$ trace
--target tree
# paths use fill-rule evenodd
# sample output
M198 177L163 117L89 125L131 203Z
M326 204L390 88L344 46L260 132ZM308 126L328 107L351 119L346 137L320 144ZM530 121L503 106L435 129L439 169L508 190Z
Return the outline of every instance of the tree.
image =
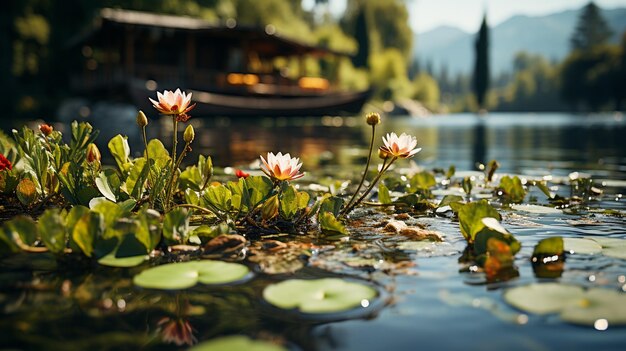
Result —
M361 8L356 18L355 31L355 37L357 41L358 45L358 50L356 54L353 59L354 66L358 68L362 67L366 67L368 64L369 52L370 48L369 41L369 34L367 24L366 8Z
M480 108L484 108L486 94L489 87L489 61L488 52L489 46L487 21L485 16L483 19L475 44L476 58L473 83L474 85L474 91L479 109Z
M584 7L579 17L577 25L571 39L571 45L573 50L587 51L591 49L595 46L604 44L612 36L612 31L608 25L600 12L600 10L592 1Z

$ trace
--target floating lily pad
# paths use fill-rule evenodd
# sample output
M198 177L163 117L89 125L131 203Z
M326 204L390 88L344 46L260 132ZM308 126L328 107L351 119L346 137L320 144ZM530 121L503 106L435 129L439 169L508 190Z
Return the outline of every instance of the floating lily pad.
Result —
M436 244L432 242L428 241L408 241L406 242L400 242L396 247L401 250L412 251L417 251L432 250L435 248Z
M99 264L112 267L124 268L133 267L137 266L141 264L145 261L149 259L149 255L144 255L125 257L116 257L114 252L113 252L99 259L98 262Z
M593 288L586 292L583 299L576 304L567 306L560 314L561 319L570 323L594 326L597 321L601 320L605 320L608 325L626 325L626 294L612 290L601 288Z
M325 278L323 279L308 280L294 279L270 285L264 289L263 294L264 299L273 305L280 308L287 309L299 309L300 312L315 314L341 312L350 310L361 306L365 307L369 305L369 301L377 296L377 291L370 286L354 282L350 282L336 278Z
M537 314L545 314L558 312L570 305L578 303L584 297L584 291L581 287L555 283L546 283L542 284L533 284L521 286L509 289L505 292L504 297L505 301L511 305L521 310Z
M512 205L511 208L517 211L522 211L530 213L541 214L559 214L563 213L563 211L559 209L554 208L545 206L535 205L522 204L518 205Z
M244 265L236 263L229 263L220 261L204 260L190 262L166 264L148 269L135 276L133 281L137 285L146 288L172 290L189 288L194 286L199 282L205 284L222 284L231 283L245 278L249 273L249 269Z
M504 295L505 301L515 307L525 311L538 314L559 313L562 320L570 323L594 326L596 322L601 320L608 325L626 325L626 294L603 288L595 288L585 291L582 287L555 283L544 283L542 284L533 284L509 289Z
M287 351L285 347L271 343L266 341L249 339L249 337L237 335L235 336L230 336L222 337L212 340L200 343L197 345L189 349L189 351L230 351L235 350L258 351Z
M626 259L626 240L624 239L615 238L593 237L587 237L593 240L602 246L602 254L610 257L622 259Z
M577 238L563 238L564 247L564 251L575 254L597 254L602 252L602 246L593 240Z

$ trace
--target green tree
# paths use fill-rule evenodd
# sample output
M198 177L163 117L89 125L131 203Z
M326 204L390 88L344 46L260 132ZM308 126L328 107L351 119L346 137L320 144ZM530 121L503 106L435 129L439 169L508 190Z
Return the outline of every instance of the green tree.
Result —
M584 51L592 49L595 46L605 44L612 34L612 31L607 24L601 13L599 8L592 1L585 6L580 14L576 28L571 38L571 45L573 50L580 50Z
M489 47L488 29L486 16L484 16L475 45L476 58L473 82L474 86L474 91L479 109L485 107L485 98L489 85L489 57L488 53Z
M366 67L368 63L370 47L369 42L369 34L367 24L367 17L365 9L360 9L358 14L356 18L355 37L358 44L358 50L356 54L353 59L353 63L355 67Z

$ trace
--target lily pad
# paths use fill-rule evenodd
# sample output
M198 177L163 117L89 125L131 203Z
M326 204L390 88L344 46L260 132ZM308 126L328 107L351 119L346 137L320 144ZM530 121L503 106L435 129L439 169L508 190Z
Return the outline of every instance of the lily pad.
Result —
M588 238L595 241L602 246L602 254L610 257L622 259L626 259L626 239L615 238L593 237Z
M365 307L369 305L369 301L377 296L377 291L373 288L367 285L355 282L351 282L336 278L326 278L322 279L309 280L293 279L270 285L264 289L263 294L264 299L273 305L280 308L287 309L297 309L301 312L315 314L341 312L350 310L361 306Z
M522 211L530 213L541 214L560 214L564 212L562 210L550 207L537 205L521 204L519 205L511 205L511 208L517 211Z
M589 290L585 293L584 298L577 303L566 307L560 314L561 319L567 322L578 324L596 326L595 323L602 320L609 325L626 325L626 294L613 290L601 288L594 288Z
M602 252L602 246L595 241L587 239L575 238L563 238L564 247L564 251L573 254L597 254Z
M231 336L222 337L212 340L200 343L197 345L189 349L189 351L228 351L235 350L258 351L286 351L288 348L265 341L251 339L246 336L237 335Z
M141 264L145 261L149 259L149 255L144 255L125 257L116 257L114 252L113 252L99 259L98 262L99 264L112 267L125 268L133 267L137 266Z
M515 307L524 311L538 314L559 313L562 320L570 323L594 326L603 329L610 325L626 325L626 294L603 288L593 288L585 291L582 287L556 283L544 283L542 284L532 284L518 287L507 290L504 295L505 301ZM595 324L601 322L599 326Z
M146 288L170 290L183 289L189 288L194 286L199 282L205 284L223 284L235 282L244 278L249 274L249 269L244 265L236 263L208 260L166 264L148 269L135 276L133 280L136 285Z
M578 303L584 297L584 291L581 287L556 283L545 283L543 284L533 284L521 286L509 289L504 294L504 300L511 305L521 310L537 314L545 314L558 312L570 305Z

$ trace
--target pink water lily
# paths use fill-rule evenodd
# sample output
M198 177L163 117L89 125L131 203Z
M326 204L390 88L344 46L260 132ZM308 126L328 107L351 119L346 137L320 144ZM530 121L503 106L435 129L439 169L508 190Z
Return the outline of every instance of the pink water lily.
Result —
M261 167L262 171L271 178L281 181L286 180L294 180L302 177L306 174L298 172L302 165L300 162L299 158L292 158L289 152L283 155L280 151L278 154L268 153L267 156L267 160L260 155L263 164Z
M191 117L186 113L193 109L197 104L190 105L192 96L192 93L187 94L178 89L175 91L165 90L163 93L157 92L158 102L150 98L149 99L155 108L161 113L167 115L176 115L179 122L185 122Z
M408 158L412 157L422 149L420 148L416 148L417 144L416 137L403 133L399 136L395 133L392 132L387 134L383 139L384 146L382 146L378 149L383 153L391 157L402 158Z

